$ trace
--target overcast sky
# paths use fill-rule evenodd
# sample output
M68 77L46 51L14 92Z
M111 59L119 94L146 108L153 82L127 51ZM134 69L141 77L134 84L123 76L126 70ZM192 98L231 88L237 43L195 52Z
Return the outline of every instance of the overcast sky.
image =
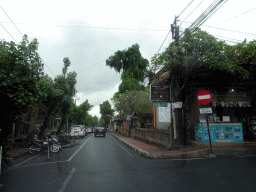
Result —
M106 65L105 60L117 51L127 49L138 42L142 56L150 61L152 56L158 52L170 29L170 24L173 23L175 16L180 15L178 24L181 26L181 31L188 27L206 10L213 0L182 0L178 1L170 0L151 1L141 0L119 1L121 0L68 1L50 0L39 1L25 0L9 0L1 2L0 15L0 39L20 42L22 38L21 34L27 34L30 41L35 38L39 40L39 53L45 64L44 72L53 78L57 75L62 73L63 61L63 57L69 57L71 64L67 72L76 71L77 73L77 105L79 105L87 99L94 107L90 112L91 115L100 117L99 109L99 105L112 97L114 93L118 91L118 87L121 82L120 75ZM246 37L247 41L256 39L256 25L253 23L256 15L256 0L229 0L205 22L201 28L211 34L231 44L238 42L242 42ZM172 41L170 34L159 52L163 52L165 47ZM9 18L14 22L18 29L12 24ZM185 11L184 8L191 2L192 2ZM193 13L192 11L200 4L200 5Z

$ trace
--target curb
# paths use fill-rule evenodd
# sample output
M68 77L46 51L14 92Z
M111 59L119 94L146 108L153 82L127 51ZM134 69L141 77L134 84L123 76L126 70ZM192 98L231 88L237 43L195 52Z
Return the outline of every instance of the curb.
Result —
M205 157L211 157L209 158L216 157L216 155L212 155L208 154L209 149L203 149L195 151L188 152L184 152L173 154L163 154L151 153L137 147L132 144L129 143L125 141L117 136L113 134L110 135L112 135L119 139L126 145L130 148L136 150L134 151L139 153L144 157L150 159L178 159L195 158L202 158L202 154Z
M183 159L190 158L188 159L195 158L215 158L217 154L218 155L223 155L228 156L226 155L235 156L242 155L246 153L256 154L256 148L252 149L253 148L233 147L221 147L223 148L214 147L212 148L213 154L210 153L210 149L208 148L200 149L192 151L178 152L174 154L163 154L151 153L135 146L134 145L127 142L118 136L118 135L110 133L110 134L121 141L131 149L132 149L136 152L141 154L143 157L151 159L156 159L160 158L165 159Z

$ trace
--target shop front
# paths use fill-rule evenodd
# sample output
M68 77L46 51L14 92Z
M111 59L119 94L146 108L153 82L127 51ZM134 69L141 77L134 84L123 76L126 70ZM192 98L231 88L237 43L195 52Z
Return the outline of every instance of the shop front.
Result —
M239 91L232 89L223 93L223 92L212 91L212 103L208 106L212 108L212 113L207 115L208 117L209 128L210 132L211 142L225 143L230 142L244 142L245 139L247 139L251 120L253 116L251 105L251 98L247 96L246 91ZM199 114L197 126L195 126L195 141L204 143L205 142L209 142L209 137L206 118L206 114Z

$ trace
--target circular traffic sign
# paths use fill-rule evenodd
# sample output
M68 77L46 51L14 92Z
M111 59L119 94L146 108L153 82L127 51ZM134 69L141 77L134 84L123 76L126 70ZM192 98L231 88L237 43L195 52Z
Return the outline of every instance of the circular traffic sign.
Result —
M211 102L212 98L212 95L209 91L205 90L201 90L197 95L197 99L200 104L205 105Z

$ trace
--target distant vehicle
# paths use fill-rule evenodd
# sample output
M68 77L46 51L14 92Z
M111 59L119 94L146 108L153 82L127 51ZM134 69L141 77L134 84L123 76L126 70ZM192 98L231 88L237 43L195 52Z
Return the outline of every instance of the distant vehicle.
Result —
M105 137L105 128L103 127L96 127L94 134L94 138L95 137L99 135L103 135L101 136Z
M87 133L93 133L93 128L91 127L87 127L89 128L86 128Z
M73 125L75 126L71 127L70 132L70 134L73 138L73 136L77 137L81 137L84 138L87 134L87 133L83 125Z

